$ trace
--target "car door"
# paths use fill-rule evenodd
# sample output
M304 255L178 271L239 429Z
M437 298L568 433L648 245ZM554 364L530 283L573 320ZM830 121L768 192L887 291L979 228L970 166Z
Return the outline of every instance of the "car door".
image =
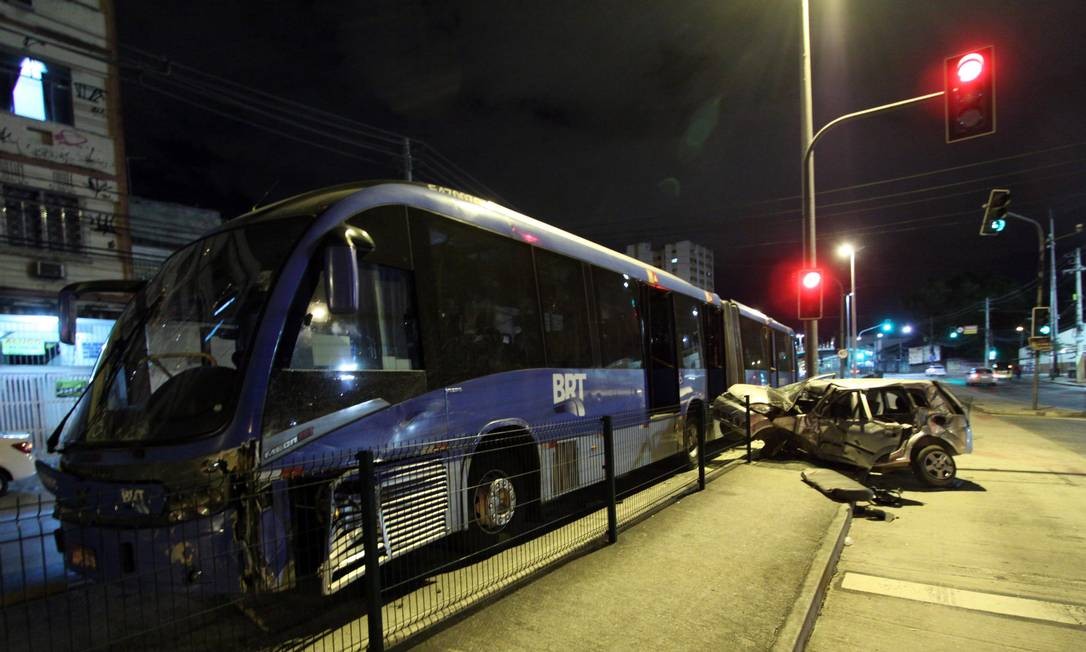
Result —
M836 388L833 392L827 395L816 409L819 414L815 424L816 454L825 459L841 462L869 470L879 458L894 450L900 440L901 425L881 423L874 420L865 394L862 390Z

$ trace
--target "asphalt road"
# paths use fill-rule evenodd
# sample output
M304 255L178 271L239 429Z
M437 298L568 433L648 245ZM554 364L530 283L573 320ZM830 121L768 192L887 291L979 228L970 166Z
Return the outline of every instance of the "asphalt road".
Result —
M965 387L964 378L949 378L944 381L953 386L955 392L964 398L968 396L978 400L992 399L1019 402L1026 406L1032 405L1032 377L1024 376L1020 379L1002 380L994 387ZM1039 405L1086 412L1086 386L1074 386L1053 382L1043 376L1039 383L1038 392Z
M961 484L952 490L932 491L912 483L908 476L880 479L885 484L903 486L904 506L886 510L898 518L890 522L856 518L809 645L810 650L870 649L875 650L1086 650L1086 511L1086 419L1039 417L1000 417L974 411L975 453L957 458Z

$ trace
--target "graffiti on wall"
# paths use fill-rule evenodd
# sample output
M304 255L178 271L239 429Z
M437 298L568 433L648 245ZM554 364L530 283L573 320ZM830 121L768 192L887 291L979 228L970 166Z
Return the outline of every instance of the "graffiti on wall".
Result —
M106 93L102 88L85 83L75 82L73 85L76 99L91 104L90 111L95 114L100 115L104 115L105 111L105 101Z
M108 139L83 132L72 127L64 127L50 131L18 125L0 125L0 151L11 153L35 159L97 170L113 174L112 154Z

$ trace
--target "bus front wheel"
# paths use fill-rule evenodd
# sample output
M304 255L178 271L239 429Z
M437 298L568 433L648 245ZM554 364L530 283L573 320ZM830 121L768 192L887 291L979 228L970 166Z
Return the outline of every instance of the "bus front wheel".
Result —
M487 454L472 460L469 478L470 537L475 548L488 547L508 540L523 531L526 521L527 495L523 465L513 456L503 458L493 454Z

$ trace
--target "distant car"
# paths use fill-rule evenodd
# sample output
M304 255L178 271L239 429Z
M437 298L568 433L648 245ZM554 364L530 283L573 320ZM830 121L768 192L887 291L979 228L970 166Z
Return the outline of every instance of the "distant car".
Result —
M945 367L941 364L934 363L928 366L925 370L925 375L930 376L946 376L946 371Z
M966 378L966 385L973 386L980 386L982 385L993 386L997 384L997 380L992 370L988 368L972 368Z
M993 370L993 374L996 379L1008 379L1012 378L1013 371L1010 365L1009 365L1004 368L995 367Z
M32 451L32 445L29 433L0 434L0 496L7 493L10 482L28 477L35 473L34 462L31 455Z
M956 475L955 456L972 453L973 433L964 407L948 388L939 381L915 379L837 379L822 376L778 388L736 384L714 400L712 410L722 438L746 429L746 399L750 401L750 438L765 442L763 454L771 455L786 444L790 444L818 458L878 472L912 469L917 478L930 486L945 487L953 485Z

